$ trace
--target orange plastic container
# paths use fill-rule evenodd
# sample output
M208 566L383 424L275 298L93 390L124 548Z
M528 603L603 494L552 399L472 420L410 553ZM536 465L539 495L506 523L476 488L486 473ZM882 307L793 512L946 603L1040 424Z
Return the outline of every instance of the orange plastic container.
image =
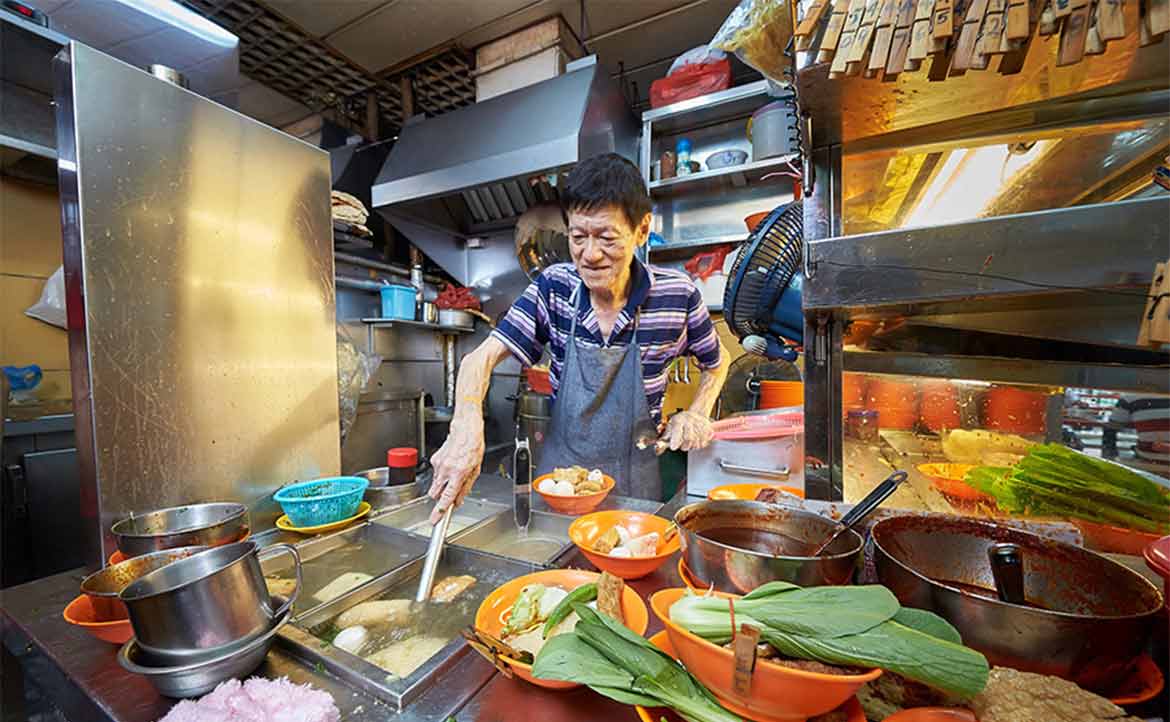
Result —
M763 211L761 212L754 213L745 217L744 221L749 233L755 230L756 226L768 216L771 211Z
M929 478L933 486L955 507L961 510L974 510L979 507L995 509L996 503L993 497L967 484L964 480L966 473L977 466L973 464L934 463L917 465L918 471Z
M670 722L683 722L682 718L669 709L655 708L649 709L636 705L635 709L641 722L659 722L663 720ZM866 722L864 711L857 697L852 697L836 711L844 714L843 722ZM651 636L649 640L656 647L677 660L679 656L671 644L668 634L664 631Z
M984 423L987 428L1008 433L1028 435L1044 434L1047 395L1040 392L1030 391L1008 386L999 386L986 391L983 405Z
M668 540L664 541L667 532L672 526L672 522L656 515L633 511L611 510L596 512L580 517L571 524L568 531L569 538L596 567L624 579L637 579L652 573L680 548L679 534L675 534ZM656 556L635 558L618 557L593 551L593 543L608 530L618 524L622 525L635 537L657 531L661 535Z
M706 686L727 709L744 717L762 722L802 722L808 718L834 710L852 698L862 685L879 677L882 669L874 669L861 674L831 675L788 668L765 660L759 660L755 668L749 694L745 696L734 692L734 655L732 651L696 636L671 621L668 610L688 591L680 588L660 590L651 597L651 607L664 625L671 645L687 670ZM733 598L737 596L715 592L718 597Z
M946 381L933 381L923 383L921 390L920 418L924 427L936 433L948 429L955 429L960 427L961 423L958 389L951 383Z
M603 490L592 494L571 496L550 494L540 491L539 486L540 482L553 477L551 473L539 477L533 481L533 487L545 501L551 509L559 513L570 515L584 514L591 511L601 504L615 486L615 480L607 475L603 475Z
M107 621L98 621L90 598L84 594L77 597L64 608L63 615L64 620L71 624L82 628L88 633L99 640L118 645L124 644L134 636L132 627L128 617L120 619Z
M865 409L866 389L869 380L864 374L850 373L842 373L842 412L844 416L850 410Z
M557 569L538 572L513 579L492 591L483 601L477 611L475 619L475 629L497 638L501 636L503 627L510 615L512 605L525 586L538 583L548 586L558 586L569 591L583 584L598 581L600 574L583 570L565 569ZM649 619L647 607L635 590L628 586L623 589L622 608L625 625L640 636L645 633ZM538 686L556 690L572 689L581 686L577 683L554 680L545 680L533 677L531 665L502 656L502 661L509 666L517 676Z
M1081 531L1085 546L1090 549L1107 553L1141 556L1147 546L1161 538L1162 534L1144 532L1078 519L1069 520Z
M919 396L917 386L912 382L876 377L870 380L868 387L868 408L877 411L879 428L903 430L911 430L919 419Z
M917 707L900 711L886 718L884 722L977 722L975 715L970 710L958 708L924 707Z
M760 386L760 396L759 409L781 408L797 406L803 406L804 402L803 382L797 381L761 381Z

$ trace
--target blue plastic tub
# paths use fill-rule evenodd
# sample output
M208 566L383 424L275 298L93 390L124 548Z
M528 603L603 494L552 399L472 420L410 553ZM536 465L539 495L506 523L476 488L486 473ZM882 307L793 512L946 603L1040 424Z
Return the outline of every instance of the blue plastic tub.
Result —
M299 527L317 526L343 520L356 514L369 481L359 477L330 477L295 483L278 490L274 496L293 525Z
M385 285L380 290L381 295L382 317L386 318L406 320L415 320L415 289L409 286L395 285Z

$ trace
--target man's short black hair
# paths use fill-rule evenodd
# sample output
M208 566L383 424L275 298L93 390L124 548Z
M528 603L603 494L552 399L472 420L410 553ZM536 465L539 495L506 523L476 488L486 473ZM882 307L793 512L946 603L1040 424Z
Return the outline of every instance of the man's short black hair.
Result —
M560 192L561 203L566 215L570 212L587 212L608 206L616 206L622 209L631 227L636 229L646 214L651 212L652 204L640 171L634 164L624 157L615 153L607 153L586 159L578 163L568 174Z

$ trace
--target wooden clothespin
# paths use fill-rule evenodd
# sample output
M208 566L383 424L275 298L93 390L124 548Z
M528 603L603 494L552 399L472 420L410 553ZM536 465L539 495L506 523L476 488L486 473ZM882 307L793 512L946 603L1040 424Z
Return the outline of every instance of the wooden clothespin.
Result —
M848 9L830 70L830 78L839 77L845 73L847 69L848 59L866 8L866 0L850 0Z
M934 4L933 15L932 37L937 40L951 38L954 34L954 0L937 0Z
M1153 346L1170 343L1170 271L1170 261L1156 264L1154 274L1143 313L1137 343L1141 346Z
M952 73L956 74L964 72L972 67L972 62L975 56L975 49L981 25L988 6L989 0L974 0L968 9L960 31L959 38L950 68Z
M1086 35L1084 54L1087 56L1103 54L1105 50L1105 44L1100 34L1099 25L1099 21L1101 2L1098 2L1091 13L1089 21L1089 28Z
M815 35L824 14L832 8L833 4L830 0L815 0L805 15L798 24L793 34L795 37L809 37Z
M1006 53L1009 48L1005 41L1005 21L1007 6L1007 0L988 0L988 5L977 40L975 50L975 55L979 62L973 63L973 67L986 66L990 56Z
M1080 62L1084 56L1086 39L1088 31L1091 9L1089 0L1071 0L1072 10L1065 19L1061 32L1057 61L1057 66L1066 66Z
M1098 0L1096 16L1096 27L1102 41L1107 42L1113 40L1124 38L1126 32L1125 28L1124 9L1125 0Z
M1013 41L1024 41L1030 36L1030 19L1029 0L1009 0L1006 12L1005 31L1005 39ZM1119 2L1122 0L1114 0Z
M850 2L846 0L838 0L833 6L818 52L817 62L830 62L836 53L841 36Z
M896 76L905 68L911 39L911 33L914 22L916 5L915 0L899 0L897 13L884 75L891 77Z
M1051 0L1042 0L1044 6L1038 21L1038 33L1042 36L1050 36L1056 33L1058 29L1058 21Z
M860 71L865 63L867 55L871 47L876 29L877 21L881 13L882 8L886 0L867 0L861 23L847 56L847 73L851 75L856 74Z
M1151 44L1160 41L1162 35L1170 30L1170 0L1144 0L1144 11L1142 15L1148 36L1148 42L1142 42L1143 45Z
M1073 0L1052 0L1054 16L1059 20L1068 17L1071 13Z
M734 663L733 686L736 693L746 698L750 693L753 675L757 659L760 633L758 628L744 624L740 628L733 640Z
M905 69L909 71L917 70L931 51L933 38L932 31L933 13L936 0L918 0L916 5L913 25L911 32L911 41L907 56Z
M893 38L894 26L898 11L899 0L883 0L875 28L872 51L870 53L866 69L866 77L875 77L879 71L883 71L888 61Z

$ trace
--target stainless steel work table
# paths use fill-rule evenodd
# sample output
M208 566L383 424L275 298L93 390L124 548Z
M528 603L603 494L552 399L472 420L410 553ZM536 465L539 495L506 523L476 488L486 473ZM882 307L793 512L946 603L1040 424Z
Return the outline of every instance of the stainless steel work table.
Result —
M176 702L160 696L145 678L124 671L116 661L117 647L95 639L64 621L61 610L76 596L85 571L78 569L0 591L0 616L6 661L19 660L23 673L73 722L108 720L115 722L155 722ZM400 714L370 696L333 677L295 660L277 644L254 674L270 678L285 676L297 683L308 683L331 694L346 721L397 720L401 722L441 722L450 716L461 722L504 722L510 720L540 719L549 722L581 722L607 719L616 721L637 719L634 709L605 699L587 689L565 692L552 692L494 673L484 685L469 685L466 680L483 678L490 665L476 654L464 655L431 689ZM657 589L681 585L675 556L654 574L630 584L645 600ZM494 500L505 499L511 490L509 480L486 474L477 484L473 495ZM593 568L578 552L564 560L563 566ZM651 612L648 634L660 630L661 625ZM681 499L663 506L661 514L668 517ZM5 669L6 677L15 670Z

